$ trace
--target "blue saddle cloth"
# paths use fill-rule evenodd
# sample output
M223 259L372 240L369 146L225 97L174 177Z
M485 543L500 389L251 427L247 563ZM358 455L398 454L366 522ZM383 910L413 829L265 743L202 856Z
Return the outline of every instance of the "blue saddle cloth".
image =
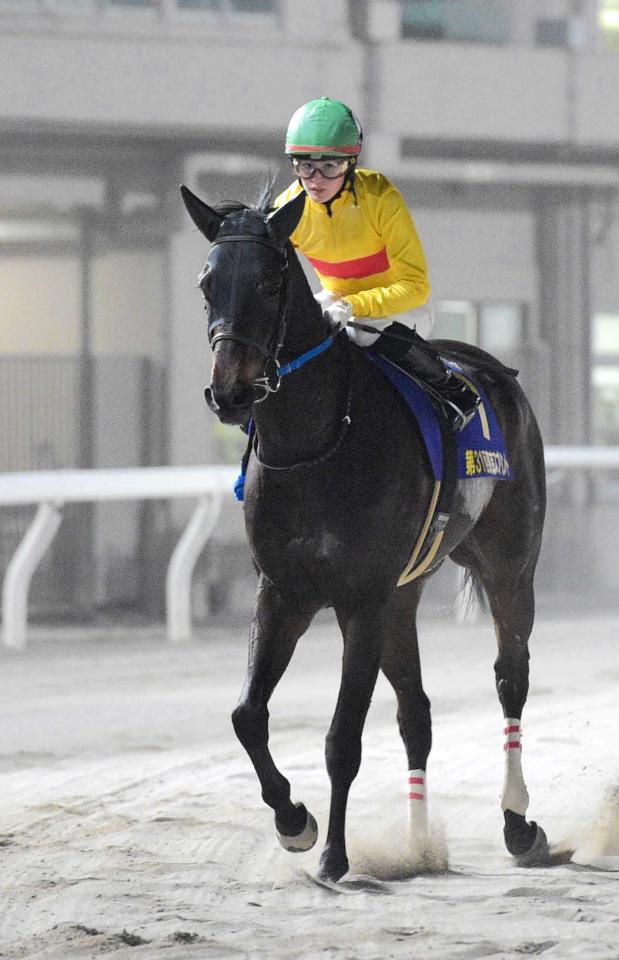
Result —
M486 395L476 380L466 374L466 379L479 394L481 401L477 413L465 428L454 435L457 443L457 479L488 477L511 481L512 476L502 431ZM380 368L402 396L418 424L424 440L433 471L435 480L443 480L443 450L437 410L426 392L395 364L371 350L365 350L365 355ZM457 363L444 360L445 364L457 373L464 375Z

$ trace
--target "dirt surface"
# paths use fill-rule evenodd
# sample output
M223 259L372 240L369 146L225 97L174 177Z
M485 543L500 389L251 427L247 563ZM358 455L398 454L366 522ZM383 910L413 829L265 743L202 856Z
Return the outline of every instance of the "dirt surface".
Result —
M308 632L272 701L272 745L276 760L293 785L293 797L306 803L318 819L321 837L311 853L291 856L277 845L270 812L262 803L254 774L228 721L241 685L246 659L243 631L205 631L203 640L171 648L159 632L38 631L24 653L0 653L0 854L1 862L0 957L75 960L102 956L216 960L318 958L329 960L468 960L542 955L549 960L619 960L619 769L617 745L617 622L603 618L538 623L534 636L531 692L524 719L523 762L531 799L529 814L543 825L553 845L576 850L575 862L544 868L517 868L504 850L499 796L502 774L502 722L493 684L494 636L489 622L459 628L447 621L421 624L425 685L433 703L434 745L429 771L430 812L434 842L433 872L415 875L406 859L405 755L395 726L395 698L384 680L379 682L366 727L362 769L350 795L348 830L351 871L338 885L320 886L314 878L325 831L329 796L322 749L338 687L340 645L335 627L321 625Z

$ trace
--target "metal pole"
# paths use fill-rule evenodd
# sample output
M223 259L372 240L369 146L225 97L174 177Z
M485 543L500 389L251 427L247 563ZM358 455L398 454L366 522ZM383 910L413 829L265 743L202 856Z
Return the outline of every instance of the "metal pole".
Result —
M29 588L33 574L52 541L62 520L61 505L43 501L39 506L34 518L24 537L8 565L2 586L2 614L3 626L2 637L5 648L24 649L27 639L27 605Z
M79 468L92 469L95 465L95 383L93 353L94 340L93 331L93 280L92 275L96 219L96 212L88 207L80 210L81 218L80 272L80 329L78 363L78 446ZM85 503L71 510L67 525L67 534L76 537L76 557L74 586L77 605L86 611L90 611L94 601L94 574L95 504Z
M214 528L220 513L222 500L221 492L211 495L200 497L196 508L170 559L166 580L167 637L170 642L179 642L191 639L191 584L194 567L199 556Z
M93 213L85 209L81 215L80 276L80 291L81 297L80 310L79 367L79 467L91 469L94 465L93 382L92 356L93 336L92 297L93 222Z

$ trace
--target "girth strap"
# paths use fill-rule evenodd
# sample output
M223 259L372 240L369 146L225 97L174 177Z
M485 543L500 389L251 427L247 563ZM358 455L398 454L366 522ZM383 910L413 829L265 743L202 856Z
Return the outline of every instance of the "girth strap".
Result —
M441 433L442 451L442 480L435 480L433 491L424 523L411 557L399 578L397 586L405 585L431 569L442 542L445 529L450 518L457 480L457 440L446 418L439 414L439 425Z

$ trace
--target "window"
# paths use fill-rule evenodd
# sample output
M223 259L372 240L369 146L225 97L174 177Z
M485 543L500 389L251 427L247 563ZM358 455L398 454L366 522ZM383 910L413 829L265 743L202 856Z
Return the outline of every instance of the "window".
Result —
M569 26L567 18L555 19L540 19L536 21L536 44L539 46L544 46L567 47L569 43Z
M114 7L137 8L149 8L151 9L157 5L151 0L108 0L110 6Z
M278 0L0 0L0 12L4 7L32 13L43 10L51 10L67 13L97 13L109 11L149 11L165 17L175 11L191 13L216 13L242 17L258 15L275 15L278 11Z
M598 23L601 34L605 41L605 45L608 49L619 51L619 0L599 0L598 7Z
M274 0L229 0L229 4L232 12L239 13L274 13L276 5Z
M177 0L177 6L179 10L185 10L201 12L204 11L219 11L221 8L221 4L220 0Z
M592 380L592 411L594 442L604 444L619 445L619 314L602 313L593 317L592 344L593 361Z
M498 356L518 348L523 342L523 308L521 304L510 302L504 303L490 303L482 304L479 309L479 344L487 351Z
M507 42L509 33L508 5L505 0L401 0L401 34L403 38L419 40L441 40L455 42L499 43Z
M276 0L176 0L177 9L181 11L208 11L225 12L233 14L271 14L277 12L277 5Z
M599 0L599 9L598 16L599 24L602 30L612 33L619 33L619 0Z
M436 307L436 324L432 334L434 338L457 340L472 343L477 342L477 313L475 305L468 301L440 301Z
M474 303L470 301L440 301L436 308L436 325L432 335L434 338L459 340L477 345L501 359L522 345L525 335L525 304L510 301Z
M143 9L152 9L157 5L151 0L108 0L109 6L114 7L134 8Z
M616 356L619 365L619 314L612 314L602 313L595 315L593 323L593 331L592 346L594 357L601 356Z

